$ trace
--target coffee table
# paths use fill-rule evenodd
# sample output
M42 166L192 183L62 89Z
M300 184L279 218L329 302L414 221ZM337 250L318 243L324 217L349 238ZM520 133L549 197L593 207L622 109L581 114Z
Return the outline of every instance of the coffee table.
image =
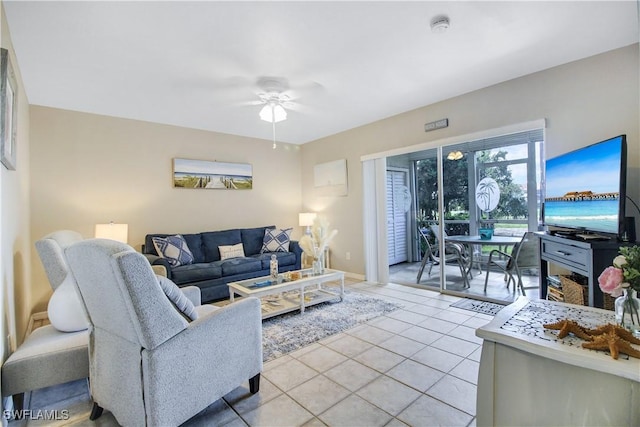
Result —
M344 272L336 270L326 269L322 275L313 275L311 269L299 270L300 278L296 280L285 281L286 274L280 274L277 281L269 276L228 283L230 298L230 302L233 302L236 294L246 298L251 296L260 298L262 302L262 318L264 319L288 312L298 310L303 314L306 307L337 298L342 301L344 297ZM330 290L321 285L339 280L339 290Z

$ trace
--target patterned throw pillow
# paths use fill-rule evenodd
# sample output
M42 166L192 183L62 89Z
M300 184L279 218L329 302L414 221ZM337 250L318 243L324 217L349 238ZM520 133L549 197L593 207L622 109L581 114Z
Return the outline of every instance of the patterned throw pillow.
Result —
M162 276L156 276L160 286L167 297L181 314L185 316L187 319L192 321L197 319L198 315L193 304L184 294L172 280Z
M164 238L158 237L153 237L152 240L155 248L159 256L167 260L172 267L176 267L182 265L193 264L194 258L183 236L181 235L176 235L174 236L169 236Z
M265 229L265 234L261 251L261 253L270 252L289 252L290 235L292 231L292 228L282 229L270 229Z
M239 243L235 245L223 246L218 246L220 254L221 260L232 258L241 257L245 257L244 249L242 243Z

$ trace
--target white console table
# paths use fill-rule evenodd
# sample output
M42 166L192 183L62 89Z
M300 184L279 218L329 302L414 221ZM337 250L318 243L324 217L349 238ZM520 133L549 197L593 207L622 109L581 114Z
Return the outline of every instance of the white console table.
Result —
M595 308L520 297L517 301L501 310L491 322L476 330L476 335L484 339L479 372L477 394L477 426L548 426L553 425L640 426L640 360L621 354L618 360L612 359L608 352L583 349L582 340L571 335L563 339L557 339L557 331L545 330L542 325L569 318L591 328L607 323L614 323L614 312Z

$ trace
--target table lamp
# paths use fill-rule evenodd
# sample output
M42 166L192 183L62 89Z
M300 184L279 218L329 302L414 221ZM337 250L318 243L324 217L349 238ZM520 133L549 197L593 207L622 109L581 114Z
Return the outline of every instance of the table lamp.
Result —
M317 214L315 213L299 213L299 226L304 227L306 227L306 231L305 234L310 235L311 233L311 228L310 228L313 224L314 219L315 219Z
M111 222L107 224L95 224L95 238L101 238L108 239L118 241L123 243L127 243L128 235L128 224L118 224Z

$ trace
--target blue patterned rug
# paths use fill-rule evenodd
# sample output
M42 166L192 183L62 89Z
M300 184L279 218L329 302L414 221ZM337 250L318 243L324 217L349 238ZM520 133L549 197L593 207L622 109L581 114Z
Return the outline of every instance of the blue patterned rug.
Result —
M263 321L263 360L266 362L332 335L339 333L379 316L393 311L401 307L401 305L347 290L343 301L327 302L318 304L306 309L304 313L297 311L270 318Z

